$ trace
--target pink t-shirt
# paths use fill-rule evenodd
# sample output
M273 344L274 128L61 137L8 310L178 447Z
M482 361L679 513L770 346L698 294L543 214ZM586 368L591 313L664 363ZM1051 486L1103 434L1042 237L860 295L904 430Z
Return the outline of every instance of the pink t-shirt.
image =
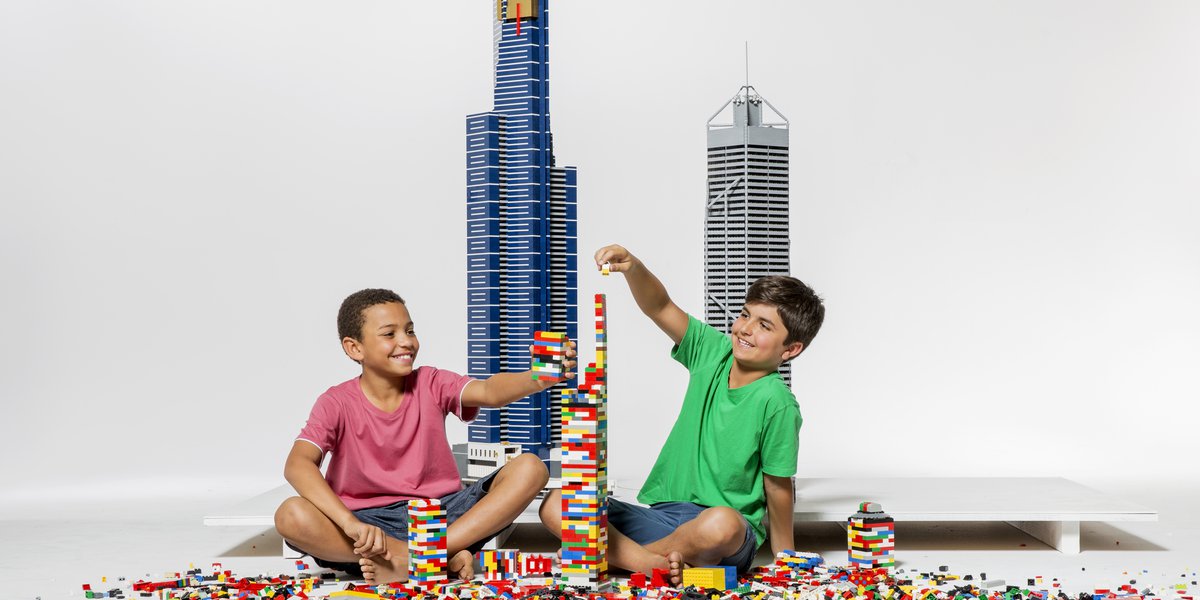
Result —
M322 451L333 453L325 476L331 488L351 510L388 505L398 501L419 498L438 498L461 489L461 482L445 430L445 417L452 413L464 421L474 420L479 408L461 406L461 394L472 378L423 365L405 379L404 399L396 412L388 413L373 405L364 394L358 377L331 388L319 397L297 439L312 443Z

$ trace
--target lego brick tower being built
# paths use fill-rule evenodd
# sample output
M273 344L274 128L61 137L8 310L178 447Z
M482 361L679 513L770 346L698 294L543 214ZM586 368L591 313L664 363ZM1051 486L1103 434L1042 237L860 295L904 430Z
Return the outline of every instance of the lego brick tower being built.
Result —
M765 275L789 275L789 133L787 120L747 83L708 120L707 143L707 197L705 209L704 256L705 321L726 334L741 310L746 291L753 282ZM790 363L779 369L786 382L791 385ZM773 114L774 122L764 122L764 104ZM716 119L731 112L733 121L715 123Z
M563 332L575 340L577 332L576 168L555 165L549 114L549 0L498 0L493 4L494 68L494 103L492 111L470 115L466 119L467 151L467 262L468 374L479 379L500 372L519 372L530 368L529 348L536 330ZM486 443L509 442L545 458L561 443L557 402L561 392L549 389L499 409L484 409L468 429L468 441Z

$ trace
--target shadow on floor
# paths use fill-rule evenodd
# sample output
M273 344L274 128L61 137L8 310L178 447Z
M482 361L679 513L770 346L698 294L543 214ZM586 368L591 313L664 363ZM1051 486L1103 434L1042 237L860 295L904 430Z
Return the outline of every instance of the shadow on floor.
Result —
M219 554L220 557L265 557L272 556L277 557L282 555L283 542L281 537L273 527L263 530ZM287 556L299 554L289 549Z
M897 551L1043 551L1054 550L1050 546L1003 522L969 522L903 522L896 525ZM1167 549L1103 522L1086 522L1081 524L1081 551L1162 551ZM847 547L846 532L838 523L797 523L795 530L797 547L822 554L845 552Z

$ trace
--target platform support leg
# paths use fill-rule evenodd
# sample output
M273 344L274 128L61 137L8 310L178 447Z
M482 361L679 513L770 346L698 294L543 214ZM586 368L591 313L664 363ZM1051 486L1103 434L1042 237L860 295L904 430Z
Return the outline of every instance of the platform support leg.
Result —
M1080 521L1008 521L1010 525L1047 544L1065 554L1078 554L1080 550Z

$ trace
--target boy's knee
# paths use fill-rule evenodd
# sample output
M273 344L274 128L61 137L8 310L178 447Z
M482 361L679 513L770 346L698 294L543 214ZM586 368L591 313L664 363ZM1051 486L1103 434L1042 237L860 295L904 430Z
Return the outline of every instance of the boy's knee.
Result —
M712 507L703 511L699 517L702 531L707 535L714 546L727 547L742 543L746 534L745 529L746 525L740 513L730 507Z
M277 530L284 538L302 528L308 517L308 507L312 505L308 500L297 496L286 499L275 512L274 521Z
M549 481L549 472L544 462L535 455L530 453L524 453L510 460L506 467L514 470L516 475L523 481L529 482L532 488L535 483L537 489L541 489Z

